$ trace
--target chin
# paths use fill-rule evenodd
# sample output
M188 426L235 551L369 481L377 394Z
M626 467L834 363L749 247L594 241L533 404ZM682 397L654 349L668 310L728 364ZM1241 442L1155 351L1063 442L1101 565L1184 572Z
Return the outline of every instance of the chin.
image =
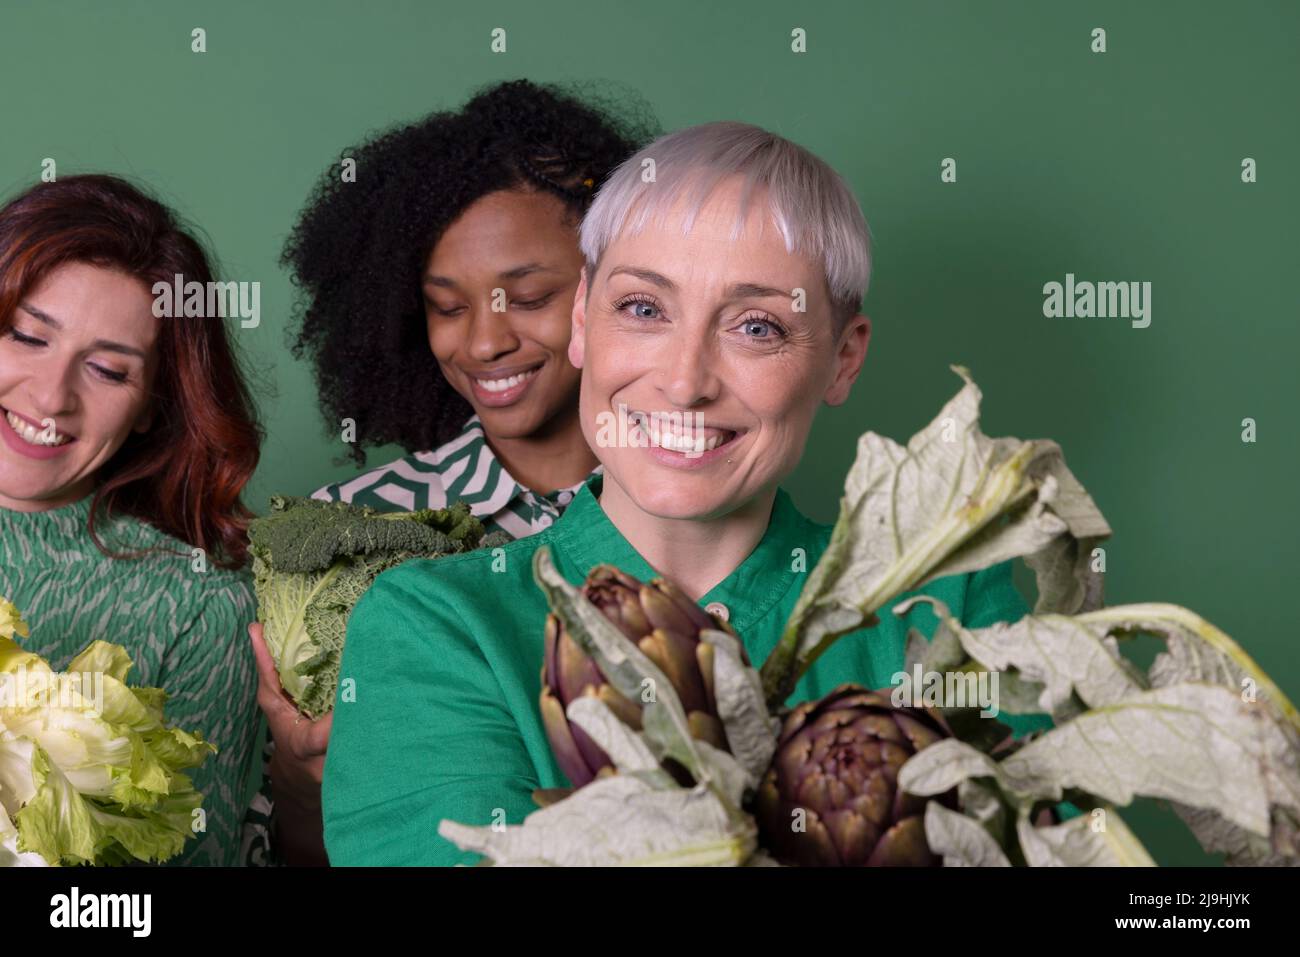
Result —
M35 487L27 484L18 482L8 483L0 481L0 500L11 502L17 502L36 507L49 500L53 500L59 497L59 489L50 489L44 486Z
M728 511L729 500L716 481L702 478L656 480L653 474L640 474L630 483L621 483L627 495L638 508L648 514L665 519L699 519L710 518Z
M66 472L61 476L39 475L20 465L16 468L11 464L0 462L0 498L13 502L22 502L39 508L43 503L59 501L78 491L84 479L65 480ZM89 493L94 486L88 483L84 493Z
M474 407L475 412L483 423L496 435L502 438L517 438L524 437L534 432L541 417L534 409L526 407L507 407L503 408L483 407Z

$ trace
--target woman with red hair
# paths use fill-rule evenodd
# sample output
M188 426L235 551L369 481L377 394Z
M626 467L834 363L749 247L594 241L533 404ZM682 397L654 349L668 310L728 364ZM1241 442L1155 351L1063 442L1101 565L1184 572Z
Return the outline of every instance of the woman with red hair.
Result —
M261 431L222 317L158 314L152 289L158 283L213 281L206 252L167 208L120 178L88 174L34 187L0 209L0 593L16 605L32 628L24 647L45 657L58 670L95 638L123 644L134 661L131 683L162 687L169 693L168 719L183 728L200 730L220 751L191 775L204 800L205 826L177 860L186 863L235 864L245 776L256 736L256 671L245 629L256 613L245 563L247 512L239 497L258 460Z

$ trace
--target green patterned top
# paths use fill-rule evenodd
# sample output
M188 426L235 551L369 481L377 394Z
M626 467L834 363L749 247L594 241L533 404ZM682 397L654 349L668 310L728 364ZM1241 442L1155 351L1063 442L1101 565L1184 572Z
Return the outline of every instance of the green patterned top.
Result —
M313 498L368 506L383 511L445 508L457 500L464 501L483 523L487 532L502 531L514 538L526 537L549 527L578 493L586 479L566 488L538 494L514 480L488 444L478 415L471 415L457 436L434 450L414 453L345 481L326 486L313 494ZM591 474L603 474L603 467L598 465Z
M111 559L98 550L88 535L87 522L91 498L51 511L28 513L0 509L0 594L15 604L32 631L20 644L44 657L59 671L93 640L100 639L125 646L134 664L128 684L161 687L170 695L165 707L167 723L200 733L220 750L190 775L204 798L207 832L188 842L185 851L171 863L236 865L245 794L244 783L257 733L256 667L246 629L256 612L248 573L223 570L206 561L206 571L198 571L189 546L134 518L120 517L99 522L100 537L109 547L125 552L161 547L169 551L132 559Z

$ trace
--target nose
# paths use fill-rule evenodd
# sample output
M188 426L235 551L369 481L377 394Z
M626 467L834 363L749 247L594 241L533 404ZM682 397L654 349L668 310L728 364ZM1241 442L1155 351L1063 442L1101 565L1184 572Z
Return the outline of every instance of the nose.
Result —
M43 363L32 369L26 384L26 390L31 406L29 414L41 420L69 415L76 410L78 399L75 385L76 367L71 364Z
M701 333L683 327L663 342L662 353L655 358L660 365L659 379L661 394L676 408L688 408L717 398L720 390L720 379L718 373L718 358L713 339L707 330Z
M489 305L474 310L468 334L467 350L472 357L481 362L489 362L518 348L520 343L505 312L493 312Z

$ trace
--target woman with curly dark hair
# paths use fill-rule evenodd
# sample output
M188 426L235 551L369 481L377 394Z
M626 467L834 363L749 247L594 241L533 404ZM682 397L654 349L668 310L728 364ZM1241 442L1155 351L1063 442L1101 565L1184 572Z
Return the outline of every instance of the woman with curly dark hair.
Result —
M351 456L364 464L366 447L397 443L407 456L316 492L315 497L363 504L385 510L437 508L463 499L488 529L520 538L550 526L598 464L582 434L577 413L579 374L567 357L573 301L583 264L577 228L601 181L658 130L639 100L603 108L589 91L574 95L519 79L484 89L458 111L438 112L350 150L321 179L284 251L302 295L295 354L311 359L329 431L355 438ZM249 816L247 862L325 863L320 814L320 782L332 716L311 722L300 716L280 687L256 625L253 632L270 735L268 779L275 781L275 805L265 785Z
M160 311L155 286L172 287L178 276L206 287L214 279L205 251L168 208L124 180L108 175L81 175L35 186L0 209L0 595L13 602L31 627L23 647L46 658L58 671L96 638L123 644L133 660L131 683L165 688L169 722L199 731L220 750L191 776L204 799L206 831L188 844L176 863L237 863L246 774L257 737L255 661L241 632L256 613L245 563L248 518L240 494L257 465L261 435L232 341L220 315Z

